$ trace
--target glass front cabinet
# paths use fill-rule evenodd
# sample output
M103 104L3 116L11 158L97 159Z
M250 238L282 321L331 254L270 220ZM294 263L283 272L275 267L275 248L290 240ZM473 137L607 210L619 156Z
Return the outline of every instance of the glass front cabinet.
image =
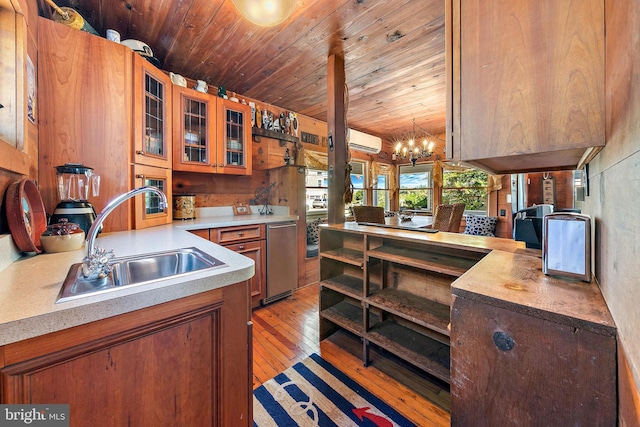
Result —
M210 95L179 86L173 86L174 118L173 154L173 169L180 171L213 173L217 172L216 131L216 98Z
M251 175L252 171L251 134L251 111L250 106L220 98L216 98L218 103L217 108L218 118L217 135L218 173L241 175Z
M174 86L173 92L174 112L174 136L173 169L179 171L247 175L251 175L251 111L249 106L227 100L186 88Z
M171 168L172 164L171 134L172 130L171 111L172 111L171 84L170 78L147 61L142 56L135 54L133 58L133 89L134 93L133 102L134 119L133 123L134 163L167 168Z
M154 186L164 192L167 198L167 207L161 205L161 199L154 193L147 192L134 197L134 229L139 229L158 225L171 223L172 219L172 174L170 169L133 164L134 187L137 188L143 186Z

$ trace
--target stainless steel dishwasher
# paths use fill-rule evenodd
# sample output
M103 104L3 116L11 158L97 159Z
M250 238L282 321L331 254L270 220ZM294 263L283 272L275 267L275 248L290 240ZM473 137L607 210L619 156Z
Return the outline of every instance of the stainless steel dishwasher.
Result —
M279 223L267 224L266 250L267 266L266 297L261 301L264 305L282 298L292 295L293 291L297 286L298 275L297 256L297 223L292 221Z

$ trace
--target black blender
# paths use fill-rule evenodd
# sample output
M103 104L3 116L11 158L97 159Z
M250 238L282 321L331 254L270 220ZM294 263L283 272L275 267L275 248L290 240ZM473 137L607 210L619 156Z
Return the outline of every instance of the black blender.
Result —
M100 176L94 172L92 168L80 164L72 163L67 163L61 166L56 166L56 177L58 193L60 200L53 213L50 219L50 224L58 223L62 218L66 218L69 223L76 223L87 233L96 217L96 213L92 204L87 201L90 189L94 197L99 195Z

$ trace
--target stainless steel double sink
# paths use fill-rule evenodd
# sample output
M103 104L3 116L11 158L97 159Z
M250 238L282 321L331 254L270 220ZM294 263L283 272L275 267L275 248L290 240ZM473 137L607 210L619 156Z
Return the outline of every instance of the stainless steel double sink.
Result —
M72 265L60 291L56 303L63 302L86 296L112 291L129 286L146 284L165 279L183 276L209 269L222 267L227 265L217 259L194 247L191 247L162 252L117 258L111 263L112 269L108 276L100 279L90 280L85 279L82 273L81 263Z

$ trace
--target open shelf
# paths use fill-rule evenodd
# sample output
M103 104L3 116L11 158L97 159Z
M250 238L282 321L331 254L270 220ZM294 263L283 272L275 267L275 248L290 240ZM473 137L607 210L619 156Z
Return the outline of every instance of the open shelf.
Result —
M320 317L328 320L357 335L362 336L364 331L363 324L363 308L344 301L342 301L320 312Z
M368 229L364 231L344 229L327 225L320 229L320 311L321 340L342 329L363 338L362 360L366 367L369 362L369 345L373 344L443 381L450 383L450 319L451 283L470 269L486 254L473 249L452 245L442 245L427 237L406 240L387 230Z
M449 337L450 333L447 327L450 321L450 307L446 305L435 302L407 292L391 288L383 288L385 289L373 291L364 301L369 304L428 328L432 329L437 332Z
M283 141L298 143L299 142L299 138L295 136L262 128L254 127L252 129L252 135L257 136L261 136L269 138L276 139Z
M320 254L321 257L328 258L343 262L360 267L364 266L364 256L361 251L348 248L341 247L336 249L324 251L323 250Z
M365 338L419 368L448 383L450 382L450 350L448 346L400 325L392 321L386 321L376 324L365 334Z
M346 274L342 274L337 276L321 281L321 286L328 288L360 300L363 296L363 279Z
M415 249L389 245L384 245L367 252L368 257L374 257L379 259L406 265L456 277L460 276L478 262L478 260L453 256L448 254L442 255L434 252L422 251L418 251Z

